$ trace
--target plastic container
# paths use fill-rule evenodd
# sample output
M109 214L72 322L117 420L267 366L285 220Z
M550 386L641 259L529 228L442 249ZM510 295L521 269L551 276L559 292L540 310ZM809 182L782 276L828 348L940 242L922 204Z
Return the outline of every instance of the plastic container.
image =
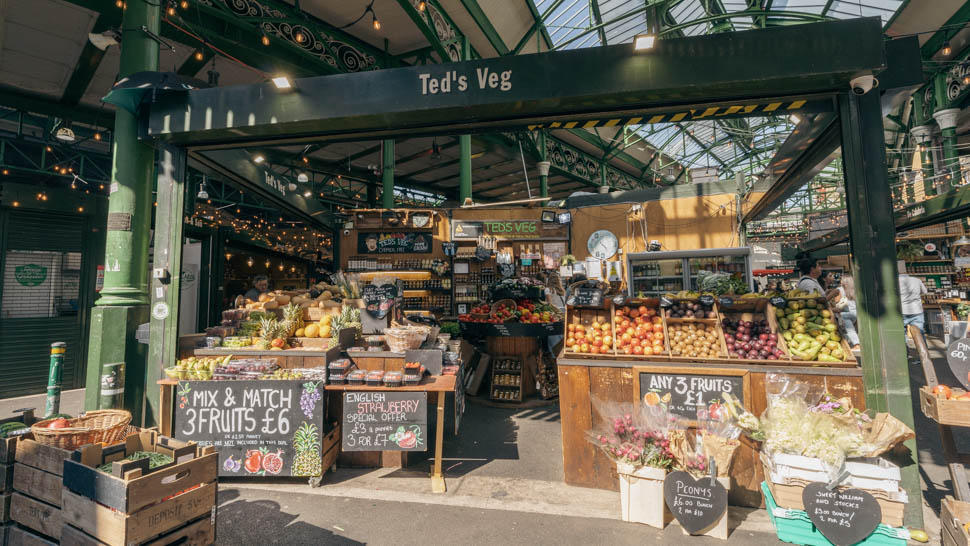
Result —
M403 380L404 384L408 386L414 386L420 384L423 375L413 374L403 374Z
M448 365L442 367L441 375L445 376L452 375L457 375L460 367L456 365Z
M384 336L380 335L370 335L368 336L364 336L365 341L369 347L377 347L383 350L384 346Z
M332 385L345 385L347 382L347 378L348 372L331 372L328 376L328 383Z
M355 367L353 363L350 359L338 359L329 363L327 367L331 372L335 372L344 373L350 370Z
M406 362L404 366L404 374L412 374L419 375L424 372L422 371L423 366L417 362Z
M368 348L364 347L351 347L346 350L348 353L353 352L366 352Z
M403 380L403 374L400 372L384 372L383 382L385 386L390 387L401 387Z
M383 383L384 371L380 370L373 370L366 373L366 386L379 386Z
M766 483L762 482L761 487L769 517L776 530L776 534L779 539L786 542L808 546L830 546L831 544L815 527L805 511L778 507ZM904 528L893 528L880 523L872 533L856 545L889 546L904 546L910 537L909 532Z
M346 383L350 385L362 386L366 384L366 380L367 372L357 369L359 370L354 370L348 373L346 377Z

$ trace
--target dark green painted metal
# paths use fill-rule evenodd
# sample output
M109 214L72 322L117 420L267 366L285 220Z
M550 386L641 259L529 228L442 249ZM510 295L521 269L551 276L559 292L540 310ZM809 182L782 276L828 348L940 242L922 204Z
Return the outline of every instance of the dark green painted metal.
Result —
M394 208L394 180L395 158L395 140L387 139L383 141L382 164L382 208L386 209L390 209Z
M610 152L608 145L598 134L594 134L584 129L574 129L569 132L583 140L598 147L618 159L640 170L649 169L648 165L634 157L628 154L620 148L612 152Z
M367 185L366 190L367 207L372 208L378 208L378 200L377 187L374 185Z
M852 247L852 266L857 292L859 333L862 344L862 364L867 408L879 412L888 412L912 428L914 424L905 335L900 307L894 226L890 189L886 179L886 165L881 106L878 93L862 95L841 94L839 101L847 205ZM901 484L911 499L905 510L905 523L912 528L923 528L921 489L917 462L914 458L911 465L903 466ZM913 457L918 453L915 439L906 443Z
M178 332L180 305L185 184L186 156L184 149L162 145L159 150L159 162L157 182L157 206L155 210L153 270L165 269L168 274L167 279L158 279L153 274L151 300L152 310L164 305L168 310L167 317L159 318L153 311L150 323L150 338L149 353L145 370L145 409L144 420L145 426L156 426L164 409L159 406L159 389L156 382L164 377L163 369L178 360Z
M498 55L508 55L509 49L502 38L480 6L477 0L461 0L462 4L472 18L493 47L496 51Z
M420 12L409 0L397 0L400 7L411 19L430 44L439 57L439 62L457 61L462 58L461 54L462 42L464 38L459 28L451 20L444 11L439 3L433 0L427 0L425 10ZM436 19L435 14L439 15Z
M112 121L111 112L102 110L85 105L72 105L62 104L47 97L10 87L0 86L0 105L19 110L45 114L70 119L74 121L104 127L110 127Z
M195 78L199 71L203 69L207 63L213 59L214 55L214 51L210 48L203 47L201 50L202 55L202 59L200 60L196 58L196 53L194 53L187 58L177 70L176 72L181 75ZM199 78L204 80L206 78Z
M460 158L459 169L460 182L459 201L463 204L467 200L472 198L472 190L473 186L472 181L471 135L459 135Z
M800 122L796 132L792 133L772 159L765 171L772 186L748 211L741 220L743 224L764 218L789 198L831 162L839 146L840 131L835 114L822 113L807 117Z
M83 48L70 78L61 97L61 103L68 105L77 105L85 93L101 62L106 52L94 46L88 39ZM101 14L92 28L91 33L100 33L110 28L109 21L115 18Z
M886 65L879 19L869 18L746 32L661 40L649 55L634 55L628 44L524 56L512 56L441 65L395 69L303 79L298 93L279 94L268 85L236 86L160 96L153 106L145 135L184 145L215 143L223 145L294 142L330 134L421 133L461 127L467 130L485 130L518 125L547 116L590 111L590 104L610 104L595 110L616 112L634 108L637 112L694 101L723 104L759 93L766 99L843 89L850 77L861 70L880 70ZM469 76L468 91L421 95L421 73L440 78L453 71ZM477 88L476 70L500 73L509 71L512 89ZM791 59L812 59L814 73L806 75L801 63ZM232 110L240 124L228 127L227 111ZM205 130L207 112L211 112L211 129ZM243 125L250 114L255 120L252 125ZM704 84L697 83L697 74L704 74ZM723 63L728 54L735 62Z
M525 2L532 14L535 23L525 33L510 54L515 55L519 54L524 47L534 35L538 32L544 41L547 48L551 48L553 43L544 24L544 20L565 0L557 0L540 16L534 2ZM540 41L537 37L537 51Z
M545 130L540 130L538 136L539 161L548 161L547 154L546 138L547 138ZM548 175L540 175L540 197L549 197L549 192Z

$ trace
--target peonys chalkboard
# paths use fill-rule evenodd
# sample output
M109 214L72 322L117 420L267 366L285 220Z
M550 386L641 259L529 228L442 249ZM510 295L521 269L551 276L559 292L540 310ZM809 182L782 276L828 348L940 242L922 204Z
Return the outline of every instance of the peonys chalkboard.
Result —
M686 531L691 534L701 533L713 527L721 518L727 510L727 491L719 482L706 476L696 480L691 474L683 471L676 471L668 474L664 481L664 497L668 507L672 514Z
M957 379L966 390L970 390L970 338L962 338L952 342L948 347L946 355L948 364L952 372Z
M802 495L803 504L808 515L815 527L835 546L849 546L859 543L871 534L881 521L881 507L872 495L860 489L828 490L824 482L814 482L805 486Z

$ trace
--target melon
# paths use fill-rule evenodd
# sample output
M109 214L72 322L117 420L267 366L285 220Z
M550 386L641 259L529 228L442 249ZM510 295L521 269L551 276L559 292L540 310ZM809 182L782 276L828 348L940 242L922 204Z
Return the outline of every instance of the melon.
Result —
M319 337L320 331L320 325L314 323L308 324L305 329L305 337L311 338L315 338Z
M297 337L308 337L305 332L305 328L300 328L295 331L294 336Z

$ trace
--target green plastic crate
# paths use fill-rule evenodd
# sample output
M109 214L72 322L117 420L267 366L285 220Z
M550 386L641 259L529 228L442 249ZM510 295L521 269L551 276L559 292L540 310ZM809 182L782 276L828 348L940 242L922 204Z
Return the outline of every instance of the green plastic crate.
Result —
M831 546L831 542L824 537L815 527L805 511L778 507L766 483L762 482L761 487L769 517L776 530L777 537L784 542L808 546ZM893 528L880 523L872 534L857 544L869 546L905 546L910 534L905 528Z

